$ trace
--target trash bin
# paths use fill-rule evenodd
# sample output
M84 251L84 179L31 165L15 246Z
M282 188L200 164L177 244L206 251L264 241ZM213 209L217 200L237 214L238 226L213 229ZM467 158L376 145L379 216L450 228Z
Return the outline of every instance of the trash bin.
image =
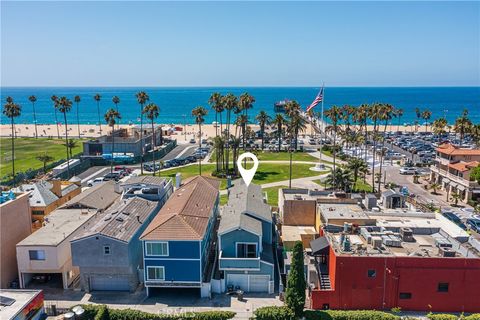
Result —
M243 299L244 292L241 290L237 290L237 299L238 301L242 301Z

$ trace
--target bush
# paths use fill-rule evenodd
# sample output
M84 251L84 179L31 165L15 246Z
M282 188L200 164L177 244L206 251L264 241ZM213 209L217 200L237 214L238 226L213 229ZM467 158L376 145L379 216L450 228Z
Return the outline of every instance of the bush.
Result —
M235 316L235 312L223 311L217 311L197 312L183 313L161 314L153 314L137 310L129 309L110 309L103 305L83 305L86 319L103 320L180 320L184 319L199 320L227 320L232 318Z
M428 319L433 320L457 320L459 317L455 315L449 314L435 314L429 313L427 316Z
M337 310L317 311L308 310L304 312L305 320L397 320L401 319L400 317L389 313L378 311L359 310L357 311L341 311Z
M277 307L272 306L268 307L261 307L254 311L254 315L253 319L260 320L289 320L294 319L294 315L292 311L287 307L285 306L281 307Z
M464 320L480 320L480 313L474 313L476 314L472 314L468 316L466 316L464 318Z

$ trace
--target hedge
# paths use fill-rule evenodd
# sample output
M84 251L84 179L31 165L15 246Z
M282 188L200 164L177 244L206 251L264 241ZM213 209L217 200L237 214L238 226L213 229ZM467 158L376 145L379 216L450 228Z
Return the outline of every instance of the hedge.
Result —
M306 310L304 313L306 320L397 320L401 319L400 317L389 313L378 311L359 310L355 311L341 311L337 310L317 311Z
M285 306L281 307L270 306L268 307L262 307L255 310L253 319L260 320L290 320L294 318L294 314L289 308Z
M468 316L466 316L464 318L464 320L480 320L480 313L474 313L476 314L472 314Z
M194 320L227 320L232 318L235 316L235 312L223 311L192 312L186 313L158 314L153 314L137 310L129 309L110 309L103 305L83 305L86 319L93 320L181 320L185 319Z
M458 316L450 314L431 314L431 313L427 315L427 318L431 320L480 320L480 315L479 313L468 315L470 316Z

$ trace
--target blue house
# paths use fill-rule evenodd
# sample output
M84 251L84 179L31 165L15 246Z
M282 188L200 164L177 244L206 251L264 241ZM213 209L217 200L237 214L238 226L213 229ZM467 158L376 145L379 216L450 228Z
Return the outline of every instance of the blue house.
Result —
M143 244L143 251L145 282L148 296L154 288L200 288L202 297L210 297L210 284L216 253L215 240L218 213L219 195L219 180L197 176L178 188L172 195L160 211L144 231L140 238Z
M273 293L274 289L275 274L274 270L275 266L273 251L273 228L271 210L269 206L264 202L261 187L257 185L251 184L247 187L242 181L237 181L231 191L227 205L223 207L218 233L219 241L219 269L223 274L223 288L239 288L246 292L258 292Z

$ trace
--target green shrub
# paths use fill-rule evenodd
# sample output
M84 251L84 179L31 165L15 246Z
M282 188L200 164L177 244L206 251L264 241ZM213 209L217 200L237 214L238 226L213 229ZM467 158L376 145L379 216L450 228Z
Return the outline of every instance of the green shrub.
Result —
M270 307L262 307L255 310L253 319L260 320L289 320L294 319L294 315L292 311L287 307L286 306L280 307L268 306Z
M474 313L476 314L472 314L468 316L466 316L464 318L464 320L480 320L480 313Z
M350 311L330 310L324 311L316 311L308 310L304 312L305 320L399 320L400 317L389 313L378 311L370 311L366 310Z
M232 318L235 316L235 312L223 311L217 311L197 312L183 313L161 314L153 314L137 310L129 309L110 309L103 305L84 305L85 313L85 319L104 320L181 320L185 319L198 320L227 320Z
M450 314L435 314L429 313L427 316L428 319L433 320L457 320L458 318L458 316Z

